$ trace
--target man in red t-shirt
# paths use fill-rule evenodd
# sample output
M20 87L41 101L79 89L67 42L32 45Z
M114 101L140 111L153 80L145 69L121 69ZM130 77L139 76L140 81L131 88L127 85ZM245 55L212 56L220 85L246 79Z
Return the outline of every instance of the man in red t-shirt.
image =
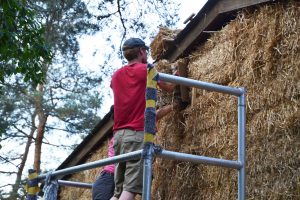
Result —
M111 86L114 96L114 124L113 128L114 134L114 145L115 155L118 155L142 149L143 148L144 126L144 115L146 103L145 95L147 76L147 56L149 48L140 38L130 38L124 42L122 49L124 57L128 60L128 64L119 69L112 75ZM119 198L119 200L130 200L135 198L136 194L141 194L143 186L143 162L140 160L133 160L116 164L115 173L115 188L114 197ZM171 92L174 88L174 84L158 83L161 89Z

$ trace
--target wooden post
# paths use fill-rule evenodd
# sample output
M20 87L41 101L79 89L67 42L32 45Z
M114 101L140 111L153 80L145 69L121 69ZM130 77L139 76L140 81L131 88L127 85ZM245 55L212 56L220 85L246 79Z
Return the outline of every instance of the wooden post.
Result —
M192 88L192 93L191 104L192 106L196 104L195 103L197 96L197 88Z
M186 57L185 59L182 59L177 62L178 66L179 75L182 77L187 77L188 75L188 68L187 68L189 61ZM181 98L183 102L190 102L189 92L189 88L186 86L180 85L180 90Z

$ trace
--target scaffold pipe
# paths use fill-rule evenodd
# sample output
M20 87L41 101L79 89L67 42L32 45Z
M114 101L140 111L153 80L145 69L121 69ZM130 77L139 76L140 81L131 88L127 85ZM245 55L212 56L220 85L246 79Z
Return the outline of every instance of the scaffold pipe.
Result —
M111 164L122 162L134 159L141 158L142 152L142 150L138 150L133 152L132 152L116 156L108 158L103 159L98 161L92 162L85 164L79 165L72 167L55 171L52 174L53 177L57 177L66 175L81 171L91 169L98 167L105 166ZM43 174L38 176L38 179L41 180L45 178L47 174Z
M90 189L92 188L92 184L79 182L69 181L62 180L58 180L58 184L60 185L74 187L84 188L88 188Z
M244 91L242 89L233 87L220 85L212 83L203 82L198 80L195 80L187 78L176 76L163 73L159 73L159 79L164 81L167 82L183 85L193 87L195 87L211 91L219 92L233 95L238 96L242 95Z
M241 169L243 166L241 162L237 161L228 160L215 158L208 157L183 153L174 152L172 151L163 150L156 155L158 157L174 160L185 161L186 161L194 163L204 164L218 166L229 168L237 169Z

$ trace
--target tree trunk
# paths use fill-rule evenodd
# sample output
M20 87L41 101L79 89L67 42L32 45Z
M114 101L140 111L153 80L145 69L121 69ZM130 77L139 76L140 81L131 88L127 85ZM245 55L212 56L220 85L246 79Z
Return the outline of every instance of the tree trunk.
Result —
M35 147L34 164L34 168L38 174L40 172L41 154L42 143L44 136L45 127L47 119L47 116L44 115L44 116L40 118L38 127L37 132L37 134L35 143Z
M31 130L29 136L28 136L25 148L24 153L22 157L22 159L18 169L17 174L16 180L11 193L11 198L13 199L17 199L18 195L18 191L21 181L23 172L28 156L29 148L30 148L33 137L33 135L36 129L35 125L35 121L36 113L34 113L31 117Z
M36 100L35 104L38 117L39 121L36 138L35 145L34 164L34 168L38 174L40 172L41 154L42 143L44 136L45 128L48 116L44 111L42 102L43 96L43 85L41 84L39 84L37 88L39 94Z

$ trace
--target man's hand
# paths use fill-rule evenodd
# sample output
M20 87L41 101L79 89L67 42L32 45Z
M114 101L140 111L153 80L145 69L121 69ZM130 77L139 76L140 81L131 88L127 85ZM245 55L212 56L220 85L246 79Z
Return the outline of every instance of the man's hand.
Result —
M190 103L185 101L182 101L182 100L179 96L175 101L173 105L174 110L175 109L178 109L180 111L185 109Z
M165 91L170 93L173 92L176 86L176 85L172 83L168 83L163 81L159 81L158 84L159 88L160 88Z

